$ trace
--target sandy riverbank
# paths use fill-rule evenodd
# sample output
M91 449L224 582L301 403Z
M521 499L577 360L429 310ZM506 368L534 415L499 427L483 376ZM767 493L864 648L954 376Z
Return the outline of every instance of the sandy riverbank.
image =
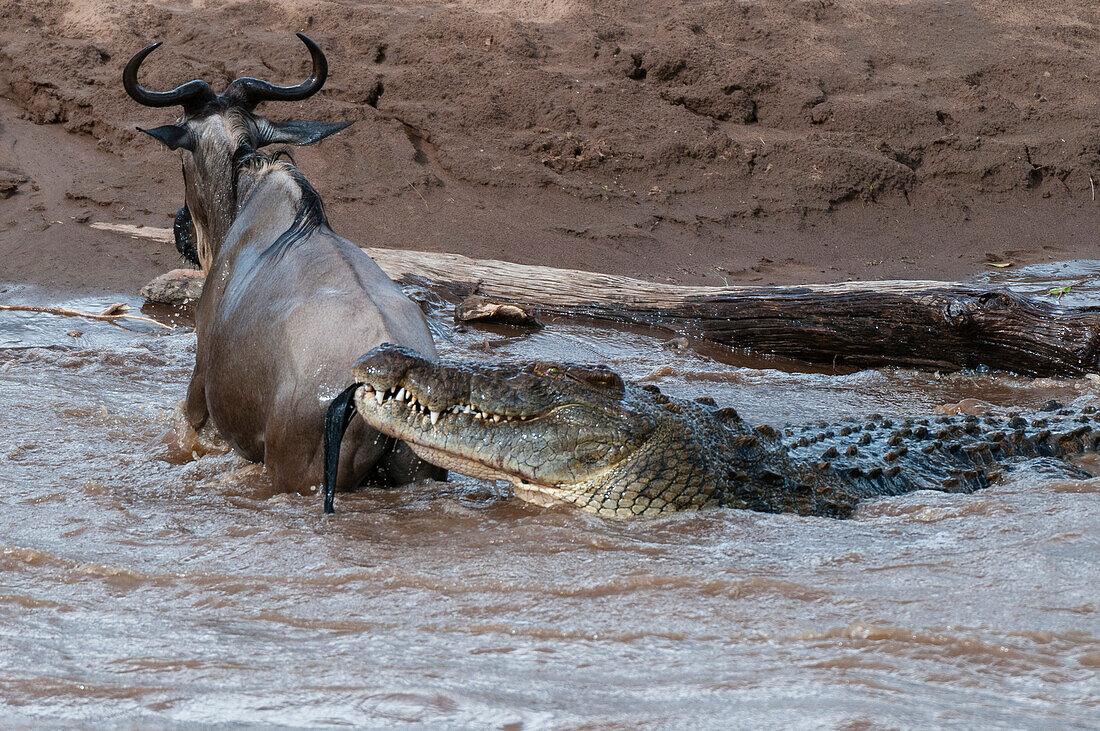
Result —
M306 31L328 52L332 71L326 90L310 102L262 107L273 118L355 119L354 127L295 158L325 198L334 229L365 245L458 252L478 257L607 271L663 281L787 283L847 279L958 278L998 260L1023 263L1096 256L1100 222L1094 187L1100 179L1100 10L1089 0L1041 4L1000 3L744 2L434 2L412 5L321 2L207 3L192 8L156 3L8 1L0 3L6 22L0 36L0 279L69 289L134 289L177 261L173 250L74 226L84 219L166 226L183 199L178 160L132 128L165 123L174 112L138 107L121 90L121 67L132 53L152 39L166 41L142 71L145 84L160 89L200 76L218 88L240 74L289 83L305 73L308 58L292 32Z

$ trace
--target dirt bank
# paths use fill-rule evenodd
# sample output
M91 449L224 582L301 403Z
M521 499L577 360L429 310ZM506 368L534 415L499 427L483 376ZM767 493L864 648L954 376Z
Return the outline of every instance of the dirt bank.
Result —
M151 3L2 0L0 67L0 279L63 286L137 287L175 261L174 252L80 227L81 220L112 220L164 227L183 200L178 160L132 128L169 121L173 112L141 108L121 90L121 66L146 41L165 40L141 77L153 89L201 76L219 88L237 75L254 75L285 84L304 75L308 57L292 32L307 32L327 51L332 71L327 88L312 101L261 108L273 118L355 119L356 125L318 147L296 152L296 160L325 198L334 228L361 243L615 272L664 281L785 283L853 278L960 277L998 259L1020 263L1098 255L1100 207L1093 194L1100 177L1100 10L1093 0L1048 3L795 0L791 2L632 2L468 0L398 4L319 2L203 3L196 7Z

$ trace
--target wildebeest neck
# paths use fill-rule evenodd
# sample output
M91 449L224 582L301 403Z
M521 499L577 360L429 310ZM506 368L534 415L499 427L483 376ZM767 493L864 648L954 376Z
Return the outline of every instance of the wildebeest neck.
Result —
M212 255L211 269L213 273L225 266L244 267L244 271L277 262L295 246L326 224L323 207L315 190L298 170L288 163L257 156L247 164L240 166L236 182L238 205L231 227Z
M326 223L322 202L316 191L292 164L258 152L250 144L251 125L255 122L247 114L229 112L193 122L200 131L196 152L183 151L187 204L193 220L195 247L201 265L208 273L227 245L242 239L231 235L231 230L240 215L250 216L244 226L263 225L292 210L294 219L271 245L265 255L280 257L295 243ZM288 205L264 205L258 199L273 197Z
M181 149L185 189L185 201L193 222L195 246L202 269L209 272L238 213L238 199L242 200L239 183L243 170L238 164L241 149L252 149L248 144L248 122L243 114L228 112L189 121L196 143L194 150Z

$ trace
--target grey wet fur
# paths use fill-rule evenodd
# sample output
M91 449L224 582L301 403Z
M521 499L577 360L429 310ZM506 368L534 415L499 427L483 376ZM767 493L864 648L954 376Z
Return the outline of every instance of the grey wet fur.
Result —
M225 439L248 460L265 462L276 491L304 491L321 484L323 419L328 402L350 382L349 369L365 343L398 342L432 359L437 355L423 314L362 250L330 230L317 192L291 163L258 152L268 143L314 144L348 125L305 121L272 122L252 111L261 101L302 99L320 89L327 73L327 62L317 46L299 33L314 59L314 72L307 81L293 87L278 87L253 79L235 79L222 95L215 95L203 81L192 81L171 92L149 92L137 83L137 68L156 45L145 48L129 62L123 80L132 98L148 106L183 105L185 113L178 123L146 131L167 146L182 151L187 216L177 217L177 230L208 276L196 309L197 357L185 404L187 419L197 430L210 419ZM370 482L397 484L428 476L441 478L446 472L420 461L407 447L356 421L344 437L339 490Z

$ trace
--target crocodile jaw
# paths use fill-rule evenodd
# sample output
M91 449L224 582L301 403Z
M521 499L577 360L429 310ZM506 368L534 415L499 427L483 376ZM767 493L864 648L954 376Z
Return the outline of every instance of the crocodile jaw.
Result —
M514 364L459 363L428 360L400 346L382 345L360 358L351 372L360 385L353 396L360 415L370 427L407 443L421 457L438 466L483 479L511 481L519 498L542 504L566 503L602 515L626 517L693 509L716 504L719 483L682 414L696 407L678 405L645 389L626 385L618 375L604 367L534 361Z
M569 444L570 428L586 414L582 406L576 405L558 406L543 417L506 417L482 414L462 406L436 411L416 405L413 399L397 399L401 386L381 392L364 383L355 393L356 408L366 423L378 431L407 443L418 456L435 465L484 480L506 480L514 485L517 496L542 505L570 502L565 496L588 488L583 486L594 483L628 456L631 450L610 436L604 441L585 445ZM583 454L585 459L577 460L577 453Z

